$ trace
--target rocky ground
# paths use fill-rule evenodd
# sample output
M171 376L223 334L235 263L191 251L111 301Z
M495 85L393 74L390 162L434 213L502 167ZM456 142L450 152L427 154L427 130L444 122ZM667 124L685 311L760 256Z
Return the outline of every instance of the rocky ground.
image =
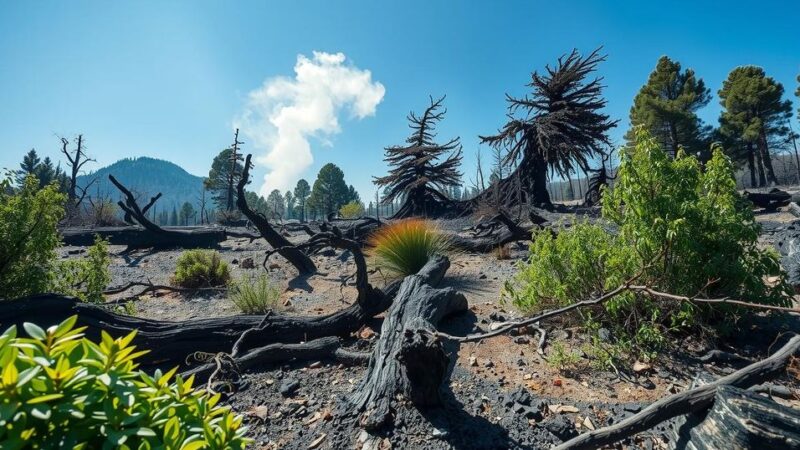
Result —
M538 335L507 335L448 349L455 355L445 408L405 417L375 448L541 448L557 443L577 433L616 422L654 400L688 388L698 373L719 376L734 371L734 367L701 363L696 359L714 346L755 358L763 357L780 332L800 329L797 322L755 318L749 326L753 332L720 343L688 338L675 345L676 351L633 367L618 367L619 372L596 369L583 349L588 337L567 321L542 324L549 333L543 356L537 352ZM228 399L233 408L245 415L258 448L359 448L359 436L349 435L351 427L340 427L335 411L340 398L357 386L365 367L347 367L326 360L297 365L270 367L245 375ZM515 265L526 255L525 243L511 244L508 259L500 259L494 254L453 253L450 268L443 283L464 293L469 301L469 312L446 320L442 330L455 335L490 329L494 324L519 317L520 313L500 297L502 285L515 273ZM280 302L286 314L319 315L341 309L352 301L356 290L343 282L355 269L348 252L331 251L314 257L321 274L299 280L286 261L275 255L266 265L270 279L284 289ZM237 314L236 308L224 293L181 294L161 292L139 298L123 311L139 316L163 320L181 320ZM112 287L136 280L168 285L180 250L124 253L124 247L112 247ZM219 248L223 258L230 263L234 279L263 273L263 252L268 248L264 240L230 239ZM779 213L759 216L765 226L764 245L773 245L775 233L793 221L793 216ZM380 332L380 317L348 339L347 345L367 351ZM661 427L622 444L636 448L665 448L668 436ZM569 367L558 367L548 360L555 345L571 356ZM469 224L467 220L440 222L442 228L457 230ZM66 247L61 250L63 257L79 256L85 249ZM371 270L370 281L379 286L385 283L381 272ZM782 379L777 381L797 389L797 380ZM565 221L575 216L563 215Z

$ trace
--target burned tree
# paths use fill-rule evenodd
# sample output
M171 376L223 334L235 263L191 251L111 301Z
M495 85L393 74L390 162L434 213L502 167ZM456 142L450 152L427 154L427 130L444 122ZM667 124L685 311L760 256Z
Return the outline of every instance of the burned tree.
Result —
M86 189L96 180L92 180L87 186L81 188L77 186L77 178L82 168L86 163L96 161L86 155L83 143L83 135L79 134L75 140L76 147L74 151L68 150L69 140L62 137L61 140L62 145L61 152L66 156L70 170L67 188L68 204L68 215L73 215L86 195ZM78 196L77 190L81 190L81 195Z
M608 186L609 180L614 180L615 178L608 175L608 171L606 167L606 163L611 155L607 154L602 156L601 157L601 165L599 169L588 169L592 174L589 179L588 184L588 189L584 197L584 204L587 206L594 206L599 204L601 200L601 190L603 186Z
M603 86L599 77L587 82L586 77L590 75L605 58L597 49L584 58L575 50L559 59L555 67L546 66L546 74L533 73L530 85L533 91L529 96L518 98L507 95L509 120L496 135L480 137L482 142L507 151L504 160L505 167L517 166L507 177L498 182L498 189L501 202L504 206L513 206L527 201L537 206L548 207L552 205L546 184L550 172L564 176L574 172L579 168L587 171L589 158L604 154L603 147L611 144L607 133L617 123L599 111L606 106L606 101L601 95ZM490 189L480 194L473 202L486 201L496 194Z
M435 142L436 133L435 128L438 122L444 117L446 110L441 109L445 96L435 100L431 96L430 103L421 117L412 112L408 116L409 126L413 132L406 140L407 145L387 147L385 161L394 167L387 176L374 178L376 185L387 187L389 192L384 195L383 203L392 203L395 199L405 197L404 203L393 217L399 218L414 216L435 216L446 212L453 203L442 190L458 184L461 176L458 167L462 159L460 142L458 136L441 145ZM437 161L446 155L444 162Z

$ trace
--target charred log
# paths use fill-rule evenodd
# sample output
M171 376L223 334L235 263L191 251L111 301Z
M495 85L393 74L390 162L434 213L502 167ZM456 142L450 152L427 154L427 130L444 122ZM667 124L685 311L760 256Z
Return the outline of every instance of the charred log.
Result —
M274 229L267 218L262 214L252 210L247 203L244 188L249 181L249 172L252 166L251 159L252 155L248 154L246 158L241 178L238 183L236 189L237 195L236 204L239 209L258 230L261 235L267 242L271 246L297 269L300 274L311 274L316 272L316 267L310 257L298 249L282 235Z
M470 237L455 235L448 238L452 246L464 250L474 252L489 252L509 243L522 240L530 240L532 235L532 231L539 226L536 222L543 224L547 222L534 214L532 218L534 225L530 227L520 226L504 213L501 212L488 221L478 225L477 231Z
M777 188L773 188L768 192L744 192L745 197L756 206L764 209L767 211L774 211L781 207L789 205L791 198L790 194Z

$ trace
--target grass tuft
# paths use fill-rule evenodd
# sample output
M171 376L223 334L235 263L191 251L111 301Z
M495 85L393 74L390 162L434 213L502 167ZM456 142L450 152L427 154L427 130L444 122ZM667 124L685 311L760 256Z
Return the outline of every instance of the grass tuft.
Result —
M449 240L437 230L435 226L426 220L416 218L399 221L380 228L370 237L369 244L373 247L371 254L377 266L394 276L401 277L416 273L424 266L433 255L446 252L449 246Z
M227 263L221 259L219 252L210 250L190 250L182 253L177 260L176 271L173 277L173 281L180 286L188 288L194 288L224 286L230 281L230 271Z
M281 292L280 288L271 282L267 274L261 274L256 277L247 277L237 280L233 285L230 291L230 299L244 314L263 314L270 310L276 310L280 307L279 302Z

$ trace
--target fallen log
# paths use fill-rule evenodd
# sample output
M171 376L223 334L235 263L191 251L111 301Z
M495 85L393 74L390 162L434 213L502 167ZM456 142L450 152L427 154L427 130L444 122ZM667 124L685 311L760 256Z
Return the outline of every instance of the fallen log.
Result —
M428 285L423 277L412 275L405 278L383 324L380 337L373 351L367 373L343 407L344 414L350 416L360 415L359 424L367 430L375 430L387 424L397 408L398 398L410 400L417 408L441 405L440 391L448 370L449 360L440 341L434 338L432 334L440 321L447 315L467 310L467 301L465 297L451 288L437 289Z
M152 233L143 227L137 226L128 226L124 227L72 228L61 229L62 242L66 246L89 246L93 244L96 236L106 239L112 245L125 245L131 248L148 248L152 247L159 248L172 247L195 248L214 248L221 242L227 239L226 229L211 227L199 227L163 228L164 231L175 231L187 236L176 241L173 234Z
M744 192L745 197L756 206L764 209L768 211L775 211L780 207L787 206L790 202L791 198L790 194L777 188L773 188L768 192Z
M724 385L717 388L712 407L707 412L691 414L687 421L677 428L675 448L683 448L691 450L728 448L733 449L800 449L800 411L781 405L766 397L734 387Z
M276 249L278 253L288 261L303 275L315 273L317 269L310 257L297 248L289 241L272 227L267 218L262 214L252 210L247 203L244 188L249 181L250 175L250 170L252 166L251 159L252 154L248 154L246 158L241 177L237 185L237 195L236 204L239 209L256 228L269 245ZM264 262L266 265L266 257Z
M791 202L790 202L788 206L787 211L794 216L800 218L800 205L793 201Z
M759 384L784 371L790 359L800 348L800 336L795 335L780 349L772 355L715 381L668 397L653 403L640 412L613 425L582 434L556 447L555 450L593 449L612 444L635 434L649 429L669 419L686 414L707 409L712 405L718 388L727 385L745 389L753 385Z
M251 315L241 315L176 322L147 319L118 314L104 307L82 302L74 298L53 294L45 294L11 300L0 300L0 330L15 325L21 330L23 322L32 322L44 328L57 324L73 315L79 315L78 326L87 326L86 335L93 339L99 339L101 329L116 337L123 336L134 330L138 330L134 343L141 348L153 350L141 359L143 365L172 367L176 365L186 366L186 356L198 351L210 353L228 352L244 332L259 325L263 316ZM243 350L278 342L285 343L297 343L330 336L346 336L356 331L371 318L385 311L391 303L399 287L398 281L382 289L373 289L371 294L336 312L321 316L293 316L274 314L266 320L263 328L249 335L242 345ZM437 257L428 262L417 275L430 284L435 285L442 279L449 265L449 260L443 257Z
M463 250L483 253L492 251L502 246L512 242L531 239L532 232L537 226L526 227L519 225L505 214L501 212L488 221L477 226L478 231L469 237L458 235L448 235L448 240L453 247ZM484 230L491 230L492 232L487 234Z

